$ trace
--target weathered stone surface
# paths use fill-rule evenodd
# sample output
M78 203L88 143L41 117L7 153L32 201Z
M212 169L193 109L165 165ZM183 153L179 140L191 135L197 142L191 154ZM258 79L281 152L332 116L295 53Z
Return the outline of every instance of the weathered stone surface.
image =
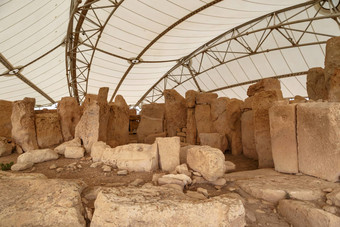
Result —
M12 102L4 100L0 100L0 137L6 137L11 138L12 122L11 124L12 106Z
M242 135L243 155L247 157L256 160L258 160L258 156L256 150L255 140L255 136L253 118L253 111L251 110L243 113L241 117L241 129Z
M138 142L143 143L148 135L156 134L164 132L163 121L165 121L161 118L153 118L146 116L142 115L141 118L141 120L137 129L137 134Z
M38 176L23 174L22 175L12 174L3 176L3 173L0 173L0 181L1 189L0 198L1 202L0 207L0 226L85 226L85 221L82 212L83 209L80 194L82 190L82 185L70 181L57 179L45 179L37 175Z
M223 153L228 147L228 141L225 135L224 135L217 133L200 133L199 136L201 145L206 145L211 147L216 148L222 151Z
M216 98L217 100L218 95L215 93L209 93L201 92L197 94L196 99L196 104L200 105L205 104L211 104Z
M299 170L303 173L331 181L338 181L340 174L340 103L306 103L297 105L297 128L298 150Z
M75 130L75 137L81 138L86 152L91 152L91 148L93 143L97 141L102 141L107 142L107 130L109 115L109 107L107 103L107 96L108 88L100 88L98 96L91 95L92 97L85 106L84 112Z
M167 174L162 176L157 180L159 185L170 184L177 184L181 186L182 188L187 185L192 183L192 181L190 177L184 174Z
M23 154L19 155L17 159L17 163L29 163L27 162L36 163L44 162L46 161L58 159L58 154L54 151L50 149L39 149L37 150L32 150Z
M80 138L75 138L75 139L65 142L61 144L54 149L55 152L59 154L64 155L64 154L66 147L79 147L81 146L81 142Z
M187 163L187 155L188 149L198 146L196 147L199 147L199 145L187 145L189 146L184 146L180 148L180 164Z
M335 183L329 182L309 176L299 176L283 174L276 172L272 169L258 169L260 170L237 172L224 175L227 181L233 181L243 190L254 197L260 199L275 203L288 197L293 199L311 201L321 199L325 196L324 188L331 188L340 187Z
M281 200L279 203L278 210L281 215L290 223L294 226L299 227L306 227L304 226L317 227L324 226L333 227L340 226L340 217L334 215L316 207L316 206L311 203L299 201L291 200Z
M303 97L298 95L295 95L293 100L289 100L289 104L306 103L304 102L308 101Z
M326 46L325 66L324 71L325 77L325 81L327 85L329 80L333 75L334 75L337 69L340 69L340 52L339 54L340 46L340 38L338 37L333 37L327 41Z
M337 188L330 193L329 193L326 195L327 199L331 201L332 202L332 206L333 205L340 207L340 187L337 187Z
M105 152L106 148L112 148L104 142L100 141L96 141L98 142L93 143L91 150L91 155L93 162L100 162L104 152Z
M236 166L233 162L229 161L225 161L226 171L226 172L230 172L236 169Z
M256 93L264 91L275 90L281 91L280 81L278 79L270 78L266 78L264 79L263 79L258 82L257 83L250 86L249 87L247 91L247 95L250 97L255 95ZM282 94L281 92L281 97L279 98L282 98Z
M65 152L64 154L65 158L71 158L76 159L84 157L84 155L85 151L83 147L66 147Z
M184 174L190 177L191 177L192 174L191 173L188 168L187 164L185 162L184 164L178 165L175 169L175 171L179 174Z
M186 104L186 100L175 90L164 90L165 106L165 117L167 124L166 123L167 135L170 137L176 136L177 132L177 128L182 128L186 127L187 111Z
M59 116L57 112L50 112L52 111L45 113L39 113L35 114L35 124L37 139L38 144L40 148L48 148L61 143L63 142L63 138L60 125Z
M139 172L147 171L149 172L158 169L158 158L157 145L156 143L152 145L142 144L132 144L124 145L113 148L106 148L103 153L99 161L111 166L117 167L122 170L134 171Z
M228 126L229 128L228 121L228 116L227 109L227 105L230 100L229 98L225 97L221 97L219 98L214 100L211 104L211 117L212 119L214 132L216 132L220 134L228 136L227 135L228 131L229 133Z
M197 133L196 124L195 113L195 109L193 108L188 108L187 111L187 116L186 133L186 142L189 144L195 145L197 140Z
M35 118L34 114L35 98L24 98L24 100L14 102L12 112L11 118L12 126L12 138L15 142L17 144L26 152L31 150L38 149L38 146L35 127Z
M106 189L100 192L95 203L95 211L92 219L91 226L96 227L110 226L114 225L125 226L214 226L231 226L236 227L245 225L245 211L241 201L237 199L231 198L224 196L218 196L210 199L200 200L194 200L184 195L181 191L174 189L162 187L151 187L145 188L116 188Z
M209 181L214 181L223 176L226 170L225 165L225 158L223 154L220 149L213 148L206 146L198 146L189 149L187 155L187 163L190 168L202 174L205 179Z
M211 117L210 109L210 105L206 104L204 105L196 105L195 112L195 116L197 131L197 135L199 135L201 133L208 133L213 132L213 127ZM197 142L199 142L199 137L197 137Z
M244 112L252 110L252 108L253 96L246 98L243 103L241 107L241 111Z
M27 163L17 163L11 166L11 170L14 171L20 171L28 169L32 167L33 167L34 163L30 162L25 162Z
M62 133L65 142L73 139L75 134L75 128L79 121L81 117L81 109L75 97L63 97L59 103L58 104L58 108L57 108L59 116L60 116L60 122Z
M226 118L227 126L227 135L230 145L232 154L235 155L240 155L242 152L243 147L242 144L242 140L241 135L242 137L241 128L241 108L243 104L243 101L236 99L231 99L227 104Z
M109 115L107 131L107 143L112 147L114 147L118 145L123 145L128 143L129 141L129 108L124 99L121 95L117 95L115 98L115 102L109 104Z
M328 82L328 101L333 102L340 102L340 69L339 69L337 70L336 70L335 74L331 76Z
M15 147L14 142L13 144L11 140L10 140L5 137L0 137L0 157L3 156L10 155L14 149Z
M253 117L255 137L255 142L257 154L258 154L259 168L274 167L272 155L271 139L270 132L269 109L273 105L275 101L279 100L280 98L277 92L272 90L267 91L263 91L255 94L253 101Z
M156 138L156 142L158 147L159 159L159 165L162 170L171 172L172 171L180 164L180 138L178 137L170 137L166 138Z
M275 105L269 109L270 127L271 140L273 160L274 162L275 170L280 172L287 173L298 173L298 152L297 145L296 122L296 104L290 104L288 105Z
M317 68L312 68L308 70L307 79L307 89L308 97L311 99L316 101L320 99L326 100L328 96L328 94L325 81L325 77L323 68L319 67L315 67Z
M146 137L145 136L144 143L149 144L153 144L156 140L157 137L166 137L166 132L160 132L162 133L151 134Z
M186 104L188 108L194 108L196 104L196 97L198 93L197 91L192 90L188 90L185 94Z
M151 118L165 119L165 104L163 103L151 103L149 104L144 104L142 107L141 115L143 116L147 116Z

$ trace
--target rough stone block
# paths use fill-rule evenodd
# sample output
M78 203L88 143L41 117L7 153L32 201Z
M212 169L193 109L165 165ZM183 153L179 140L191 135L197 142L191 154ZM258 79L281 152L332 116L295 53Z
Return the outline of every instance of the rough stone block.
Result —
M196 124L195 113L195 109L193 108L188 108L187 111L187 117L186 134L186 140L188 144L190 144L195 145L197 140L197 133Z
M192 90L188 90L185 94L186 104L188 108L194 108L196 104L196 97L198 93L197 91Z
M58 154L54 151L50 149L39 149L37 150L32 150L23 154L19 155L17 159L17 163L38 163L47 161L54 160L59 158Z
M11 124L12 106L13 102L2 100L0 100L0 137L4 137L11 138L12 122Z
M215 148L220 149L223 153L228 147L228 141L225 135L224 135L217 133L200 133L199 136L201 145L206 145Z
M62 133L65 142L73 139L75 134L75 128L79 121L81 117L81 109L75 97L65 97L61 99L61 100L58 104L58 113L60 117L60 121Z
M141 118L141 120L137 129L137 136L138 142L139 142L143 143L148 135L151 135L160 133L164 132L163 122L163 118L153 118L146 116L142 115Z
M195 118L196 122L197 132L198 135L201 133L208 133L213 132L213 127L211 117L210 109L210 105L196 105L195 110ZM199 140L199 139L197 136L197 140ZM198 142L200 141L196 141Z
M327 41L326 46L325 65L324 71L325 77L325 81L327 85L329 80L334 74L335 74L336 70L340 69L340 38L338 37L334 37L328 40Z
M145 136L144 143L149 144L153 144L155 141L157 137L166 137L166 132L160 132L162 133L151 134L146 137Z
M241 108L243 104L243 101L236 99L231 99L227 104L226 118L227 126L227 135L230 145L231 151L233 155L239 155L241 154L243 149L241 135L242 137L241 130Z
M155 118L164 119L165 115L165 104L163 103L152 103L148 104L144 104L142 107L141 115L143 116L147 116L151 118Z
M180 138L178 137L173 137L169 138L156 138L156 142L158 146L159 158L159 165L162 170L171 172L172 171L180 164Z
M257 83L250 86L249 87L247 91L247 95L250 97L255 95L257 93L263 91L275 90L280 91L277 93L281 93L281 97L279 98L282 98L282 92L280 92L281 90L280 82L278 79L270 78L266 78L264 79L263 79L258 82Z
M315 67L317 68L312 68L308 70L307 79L307 89L308 97L313 100L316 101L320 99L326 100L328 96L325 80L324 70L320 67Z
M40 148L48 148L59 144L63 142L63 138L61 128L59 116L57 112L48 112L44 113L39 113L35 114L35 125L37 137L37 141Z
M251 110L243 113L241 117L241 129L242 135L243 155L247 157L256 160L258 160L258 156L256 150L255 140L255 136L253 118L253 111Z
M230 99L226 97L221 97L219 98L214 100L211 104L211 116L214 132L221 133L219 134L227 135L228 131L229 131L228 128L229 124L228 123L228 114L227 105L230 101Z
M275 169L277 171L285 173L298 173L298 154L297 145L296 122L296 104L291 104L287 105L275 105L269 109L270 127L271 138L272 152Z
M217 100L218 95L215 93L209 93L201 92L197 94L196 99L196 104L202 105L203 104L211 104L216 98Z
M15 144L10 140L5 137L0 137L0 157L3 156L10 155L14 149L15 148Z
M299 170L303 173L331 181L335 181L339 180L340 172L340 103L306 103L297 105L297 127L298 149Z
M69 158L78 159L84 157L84 155L85 151L83 147L66 147L64 154L65 158Z

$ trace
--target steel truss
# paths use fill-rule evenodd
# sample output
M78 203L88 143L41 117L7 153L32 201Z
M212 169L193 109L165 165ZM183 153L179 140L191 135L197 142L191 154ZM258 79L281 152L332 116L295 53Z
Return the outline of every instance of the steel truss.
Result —
M200 75L230 62L247 57L258 54L285 49L306 46L326 44L326 41L311 42L303 38L307 35L312 35L330 38L335 35L319 33L309 29L315 21L324 20L335 21L340 27L338 6L334 6L332 0L315 0L277 11L248 22L226 32L207 43L203 45L187 56L183 58L173 67L147 91L135 105L136 107L144 102L150 103L155 102L161 98L165 89L174 89L184 83L190 81L196 86L198 91L202 91L196 79ZM274 31L279 34L286 40L288 44L282 44L278 43L276 47L263 49L263 45L268 38ZM214 92L256 82L257 80L233 84L205 92ZM290 74L272 76L278 78L294 77L306 74L308 72L296 72ZM301 19L301 15L306 14L311 7L317 8L316 13L309 18ZM231 50L231 46L235 44L242 47L242 51L235 51ZM211 63L210 67L203 67L203 59L208 59ZM254 42L249 40L255 35L260 38ZM326 14L323 8L327 4L330 8ZM301 25L304 29L291 28L294 25ZM196 64L192 64L193 60L196 60Z

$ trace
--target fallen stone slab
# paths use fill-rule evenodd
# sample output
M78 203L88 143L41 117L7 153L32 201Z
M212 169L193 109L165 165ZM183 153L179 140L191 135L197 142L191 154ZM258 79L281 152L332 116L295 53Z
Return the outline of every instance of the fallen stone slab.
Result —
M32 167L35 164L31 162L26 162L28 163L17 163L11 166L11 170L14 171L20 171L25 170Z
M3 173L0 170L0 183L1 187L0 200L0 226L84 226L86 225L82 212L83 208L82 206L80 194L83 188L81 184L66 180L54 179L46 179L39 174L15 174Z
M228 141L225 135L224 135L217 133L200 133L199 136L201 145L206 145L215 148L220 149L223 153L228 147Z
M32 150L23 154L19 155L17 159L17 163L30 163L28 162L34 163L38 163L53 160L55 160L59 158L58 154L54 151L50 149L39 149L35 150Z
M210 199L198 200L194 200L185 195L179 190L168 188L151 186L146 188L126 188L128 187L105 189L99 193L95 203L95 211L92 219L91 226L94 227L98 226L102 227L107 226L196 226L231 226L236 227L241 226L245 226L245 211L241 201L238 199L230 198L223 196L218 196Z
M289 200L281 200L278 207L279 214L283 216L289 223L296 227L303 227L307 226L312 227L318 227L323 226L332 227L336 227L340 226L340 217L337 216L318 208L311 203L301 201Z
M98 141L94 143L93 144L91 148L91 155L93 162L100 162L101 159L106 148L112 148L104 142L100 141Z
M82 147L66 147L64 155L65 155L65 158L71 158L76 159L84 157L85 149Z
M75 139L65 142L56 147L56 148L53 150L59 154L64 155L64 154L66 147L79 147L81 146L81 142L80 138L75 138Z

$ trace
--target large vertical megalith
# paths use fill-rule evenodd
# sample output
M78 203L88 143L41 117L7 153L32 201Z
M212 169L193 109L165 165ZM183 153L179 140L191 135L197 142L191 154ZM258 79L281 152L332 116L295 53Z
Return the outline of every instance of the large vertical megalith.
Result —
M319 67L315 68L312 68L308 70L307 79L307 89L308 97L311 99L316 101L320 99L325 100L328 98L328 94L325 81L325 77L323 68Z
M58 104L58 113L60 117L60 121L62 133L65 142L73 139L75 134L75 128L79 121L81 117L81 109L75 97L63 97L59 103Z
M186 106L186 102L185 98L180 95L177 91L172 89L173 90L164 90L165 106L165 116L166 122L167 134L170 138L177 135L177 129L181 129L186 127L187 111Z
M5 137L10 138L11 136L12 125L11 121L12 109L12 102L3 100L0 100L0 137Z

